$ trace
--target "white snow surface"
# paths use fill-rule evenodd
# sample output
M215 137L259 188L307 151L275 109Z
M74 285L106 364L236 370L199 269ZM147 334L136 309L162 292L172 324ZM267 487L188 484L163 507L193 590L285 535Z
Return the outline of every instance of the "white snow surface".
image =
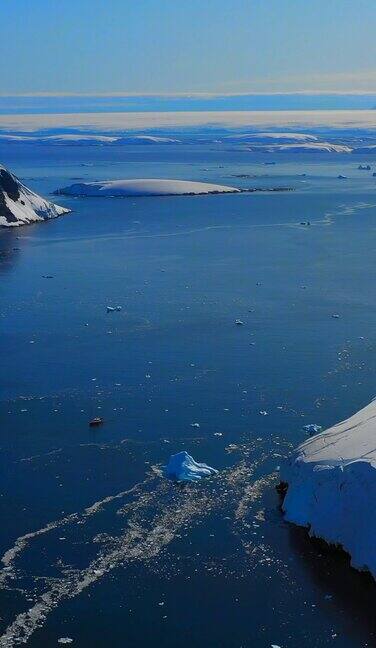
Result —
M376 128L376 110L315 110L307 111L303 110L237 111L208 111L142 112L38 114L23 114L19 115L11 114L0 115L0 130L31 132L37 130L51 128L79 128L94 131L114 130L121 131L178 127L195 127L199 126L235 128L286 129L310 129L316 127L329 127L345 129L366 128Z
M180 144L181 140L169 137L146 135L123 135L114 136L98 134L91 134L75 133L67 134L46 135L42 136L4 134L0 134L0 141L30 143L38 144L83 145L105 145L118 144L122 145L133 144Z
M282 479L289 485L283 504L286 519L291 522L309 528L310 535L321 538L331 544L338 545L350 554L352 564L355 568L369 571L376 579L376 552L375 548L376 526L376 399L364 408L346 420L315 436L299 446L282 472Z
M127 136L120 138L121 143L129 143L129 144L133 143L138 144L138 143L143 144L143 143L150 144L166 144L181 143L180 139L176 139L162 136L140 135L133 135L131 136Z
M1 200L0 201L0 227L16 227L22 225L54 218L70 211L70 210L50 202L29 189L4 167L0 165L0 196L4 201L6 210L2 211ZM13 181L17 184L19 195L18 199L14 199L5 191L1 188L1 172L4 172L10 176ZM9 217L8 209L14 217L11 220Z
M237 140L237 141L242 140L256 142L272 141L273 143L302 142L313 142L319 140L316 136L304 133L282 132L256 132L252 133L247 133L227 135L224 139Z
M267 152L306 153L324 152L329 153L351 153L353 149L349 146L330 143L328 142L307 142L303 143L276 144L265 146L260 145L251 147L248 150Z
M82 196L113 197L140 196L182 195L220 193L236 193L241 191L237 188L202 182L197 182L167 179L127 179L121 180L81 183L77 183L61 189L57 192L66 195Z

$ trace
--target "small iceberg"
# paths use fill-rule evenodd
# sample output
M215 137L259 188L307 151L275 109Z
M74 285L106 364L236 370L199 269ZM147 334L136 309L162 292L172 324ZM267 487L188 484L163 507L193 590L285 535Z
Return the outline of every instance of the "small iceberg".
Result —
M303 426L303 430L304 430L310 434L315 434L321 431L322 430L322 426L318 424L307 424Z
M165 475L171 479L179 481L198 481L205 477L207 477L218 473L217 470L203 463L196 462L186 451L183 451L171 456L167 466L165 468Z

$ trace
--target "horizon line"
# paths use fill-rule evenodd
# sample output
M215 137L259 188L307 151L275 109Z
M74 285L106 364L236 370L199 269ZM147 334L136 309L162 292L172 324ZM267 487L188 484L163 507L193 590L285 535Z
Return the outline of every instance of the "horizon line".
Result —
M298 95L305 96L309 95L316 96L365 96L374 95L376 98L376 90L297 90L295 91L270 91L216 92L126 92L121 91L105 92L77 92L73 91L61 92L14 92L0 92L0 98L49 97L90 97L94 98L109 97L118 97L131 98L135 97L146 98L203 98L255 96L294 96Z

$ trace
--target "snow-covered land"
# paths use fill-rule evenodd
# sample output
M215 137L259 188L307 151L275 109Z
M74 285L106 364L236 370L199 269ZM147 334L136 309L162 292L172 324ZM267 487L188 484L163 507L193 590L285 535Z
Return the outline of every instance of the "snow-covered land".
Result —
M113 136L100 134L87 134L76 132L78 133L46 135L24 135L0 134L0 142L5 141L11 143L49 144L68 145L111 145L115 144L119 145L136 144L178 144L182 141L170 137L146 135L117 135Z
M282 472L282 479L288 486L283 505L286 519L291 522L309 528L310 535L321 538L331 544L340 546L350 554L352 565L356 568L369 571L376 579L376 552L375 548L376 526L376 399L348 419L315 436L299 446Z
M62 214L69 212L70 210L59 206L48 201L30 190L18 180L18 178L11 173L4 167L0 165L0 227L13 227L54 218Z
M255 151L276 153L280 152L293 153L338 153L351 153L353 149L349 146L330 143L328 142L307 142L303 143L275 144L265 146L259 145L252 146L247 150Z
M275 144L299 143L304 142L313 142L319 139L314 135L304 133L282 132L255 132L253 133L244 133L228 135L223 139L233 141L239 141L256 143L271 142Z
M237 188L202 182L198 182L164 179L134 179L130 180L121 180L79 183L74 184L58 190L54 193L62 195L85 196L108 197L145 196L180 195L193 195L223 193L238 193L241 191Z
M127 136L119 138L119 143L123 144L178 144L182 142L178 139L176 139L169 137L160 136L142 135L135 135L131 136Z
M88 145L93 144L91 145L101 144L99 145L108 144L113 144L117 142L120 138L114 136L100 135L87 135L77 133L79 134L69 134L51 135L37 138L39 137L33 138L38 142L43 143L68 144L72 145L73 144L79 145L84 144Z

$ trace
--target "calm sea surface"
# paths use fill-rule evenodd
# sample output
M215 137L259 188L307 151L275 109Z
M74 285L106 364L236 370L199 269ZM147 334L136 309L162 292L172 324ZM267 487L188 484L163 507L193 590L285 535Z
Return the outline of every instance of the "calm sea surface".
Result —
M376 645L375 587L366 576L353 572L345 556L331 556L282 519L277 492L278 468L292 447L307 438L302 426L314 422L327 427L368 403L376 393L376 217L376 178L358 168L356 156L276 156L276 166L265 166L262 155L216 150L214 146L115 147L0 145L0 159L30 187L47 196L57 188L81 180L151 177L193 179L245 187L293 187L293 193L111 199L61 198L57 202L73 209L71 214L43 224L0 232L0 331L2 346L0 369L0 457L1 555L5 554L0 574L1 646L16 646L23 640L32 648L49 648L65 637L81 648L161 647L290 648L333 646L352 648ZM220 470L217 478L182 487L166 481L160 472L170 455L183 449ZM104 417L104 426L93 430L87 423L95 416ZM106 306L122 306L121 312L107 313Z

